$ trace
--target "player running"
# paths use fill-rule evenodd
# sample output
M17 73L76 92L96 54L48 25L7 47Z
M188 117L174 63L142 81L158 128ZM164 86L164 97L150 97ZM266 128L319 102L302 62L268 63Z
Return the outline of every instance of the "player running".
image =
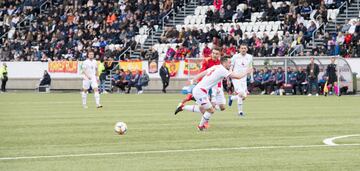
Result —
M94 95L97 109L98 108L102 108L103 107L100 103L100 96L98 90L98 79L99 77L97 61L94 58L94 52L91 50L89 50L88 53L88 58L84 61L82 65L83 83L82 102L84 108L88 108L86 104L87 102L87 92L90 87L91 86L94 91Z
M240 47L240 54L236 54L232 57L231 62L231 70L236 73L243 73L249 69L250 68L252 68L253 59L253 55L247 54L248 49L246 44L241 44ZM233 101L233 100L237 100L238 104L238 113L239 117L244 115L243 108L243 102L247 96L247 79L248 78L244 77L242 79L238 79L232 80L233 85L234 87L235 95L231 96L229 96L229 100L228 105L231 106ZM251 74L251 82L253 81L253 77Z
M204 126L210 119L215 110L211 102L210 101L208 92L209 92L211 88L215 86L223 79L229 77L235 79L240 79L244 77L253 70L252 69L252 68L242 73L238 73L230 72L229 70L231 65L230 60L228 57L224 57L220 59L221 64L220 65L216 65L202 72L196 76L193 80L198 80L202 78L200 82L193 88L193 95L198 105L196 106L203 114L200 122L197 128L201 131L207 128Z
M202 72L210 68L215 65L219 65L220 64L221 50L219 47L214 47L212 50L212 56L207 58L202 61L202 65L201 72ZM188 101L195 100L192 94L193 93L189 93L182 101L178 106L179 110L178 112L178 109L176 113L175 111L175 115L180 111L182 111L183 109L183 108ZM191 110L189 111L198 112L198 110L197 110ZM223 111L225 109L224 105L223 107ZM186 111L189 108L185 108ZM226 99L224 103L225 105L226 101ZM218 92L220 91L215 91ZM201 78L200 79L201 81Z

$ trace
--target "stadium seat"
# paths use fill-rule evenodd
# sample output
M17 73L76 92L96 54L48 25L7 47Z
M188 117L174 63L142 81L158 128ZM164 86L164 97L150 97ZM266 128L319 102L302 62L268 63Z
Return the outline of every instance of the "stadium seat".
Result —
M202 8L201 7L197 7L194 12L195 16L200 15L201 10Z

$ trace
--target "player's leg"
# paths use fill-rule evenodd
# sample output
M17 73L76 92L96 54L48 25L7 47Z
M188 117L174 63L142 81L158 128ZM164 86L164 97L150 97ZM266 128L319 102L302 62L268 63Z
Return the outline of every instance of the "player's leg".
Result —
M181 111L185 110L190 112L199 113L203 114L204 111L201 111L200 106L198 105L184 105L181 109Z
M93 87L94 91L94 96L96 104L97 109L98 108L102 108L103 107L100 103L100 96L98 86L97 81L96 79L92 79L91 82L91 86Z
M199 130L201 131L208 128L208 123L212 115L214 114L215 110L212 106L212 105L209 100L209 102L205 103L202 104L200 108L205 109L205 110L204 114L203 114L199 124L198 127Z
M238 110L238 114L239 116L243 116L244 115L243 108L243 103L247 96L247 86L246 82L242 82L241 84L240 82L240 86L238 90L237 89L237 93L239 98L238 99L238 106L237 104Z
M237 79L233 79L232 81L234 88L234 90L235 94L230 96L229 95L229 100L228 105L231 106L233 101L236 100L238 100L239 97L237 92L240 87L241 82L239 82L241 81Z
M88 108L87 105L87 91L90 87L90 83L91 84L89 80L83 80L83 91L81 93L82 98L82 102L83 108Z
M215 109L218 110L223 111L227 108L225 108L226 102L226 100L223 89L221 88L219 88L217 92L215 98L214 96L215 102Z

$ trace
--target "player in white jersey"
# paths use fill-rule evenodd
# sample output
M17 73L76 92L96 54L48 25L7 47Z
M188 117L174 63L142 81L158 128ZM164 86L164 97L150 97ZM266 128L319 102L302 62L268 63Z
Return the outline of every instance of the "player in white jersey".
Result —
M216 65L202 72L196 76L193 80L199 80L201 77L202 79L193 89L193 95L200 110L203 114L199 126L198 124L198 129L202 131L203 130L207 128L203 125L207 122L208 122L215 110L212 104L209 99L209 95L208 93L211 88L215 86L223 79L227 77L229 77L235 79L240 79L246 76L253 69L243 72L245 73L237 73L231 72L229 71L231 64L229 58L225 57L224 57L219 61L221 61L221 65Z
M231 60L231 68L233 72L238 73L242 73L252 67L253 60L253 56L247 53L248 49L246 44L241 44L240 47L240 53L234 55ZM238 112L239 116L243 116L244 115L243 108L243 102L247 96L247 79L248 78L244 77L241 79L236 79L232 80L233 85L234 87L235 95L231 96L229 96L229 106L231 106L233 100L237 100L238 104ZM253 76L251 76L251 80L253 80Z
M224 93L222 83L222 79L217 85L212 87L211 92L211 101L213 105L216 109L221 111L225 110L226 99ZM202 113L199 108L199 106L193 105L185 105L183 100L183 102L179 104L175 112L175 116L178 112L185 110L192 112L199 113L203 114ZM221 48L215 47L212 50L212 60L215 61L207 65L213 65L208 68L203 69L205 70L208 69L215 65L220 65L221 53ZM192 95L191 93L191 97L193 97ZM206 126L208 126L207 123Z
M84 61L82 65L83 83L82 102L84 108L88 108L86 104L87 98L87 92L90 87L91 86L94 92L94 95L97 108L102 108L102 106L100 103L100 97L98 89L98 74L99 76L98 70L98 66L97 62L94 58L94 52L90 50L87 55L88 55L88 58Z

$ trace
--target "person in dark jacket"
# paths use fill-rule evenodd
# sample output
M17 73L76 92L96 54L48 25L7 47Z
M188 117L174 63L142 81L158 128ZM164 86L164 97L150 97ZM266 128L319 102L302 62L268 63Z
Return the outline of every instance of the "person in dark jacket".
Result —
M297 83L297 78L298 72L295 68L295 72L293 68L289 68L291 69L288 72L288 81L291 85L293 89L293 95L296 95L297 91L298 84Z
M128 87L127 94L129 94L131 90L131 87L136 87L138 92L140 91L137 82L138 84L141 74L140 76L140 72L138 69L135 74L136 75L133 75L128 84Z
M142 86L143 87L149 86L148 85L148 84L150 80L149 76L146 71L147 70L143 70L139 79L136 85L137 91L138 89L138 94L142 94L143 92Z
M334 85L334 82L337 82L337 76L336 71L337 73L336 69L335 58L331 58L331 64L328 65L326 71L327 78L328 84L329 87L330 85L331 89L332 89ZM333 90L328 90L331 91Z
M319 91L318 82L319 68L318 64L314 63L314 57L311 57L310 60L311 61L310 64L307 65L306 74L307 72L308 86L308 96L311 96L314 88L315 87L316 96L318 96Z
M51 85L51 78L48 72L45 70L44 73L43 77L40 82L40 86Z
M170 77L169 69L166 67L166 63L164 62L160 69L160 72L159 72L162 82L163 86L162 91L164 93L166 93L166 89L169 85Z
M275 89L277 90L281 89L283 85L285 82L285 75L281 67L279 67L275 75Z
M301 95L304 95L302 94L306 93L307 90L306 86L307 88L306 83L306 74L303 68L301 67L299 67L297 73L296 82L297 80L297 87Z

